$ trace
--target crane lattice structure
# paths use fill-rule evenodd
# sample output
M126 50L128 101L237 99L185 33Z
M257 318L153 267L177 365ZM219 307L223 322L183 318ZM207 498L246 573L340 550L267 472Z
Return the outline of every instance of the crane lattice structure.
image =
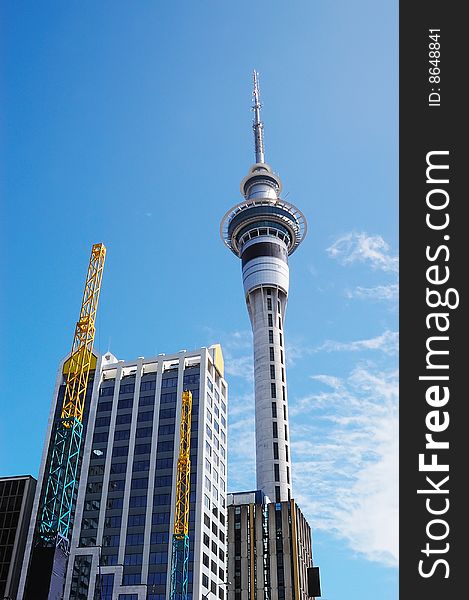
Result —
M75 491L79 475L78 468L83 435L83 415L89 375L93 360L93 346L95 335L95 322L106 253L105 244L99 243L92 246L91 254L79 319L76 325L66 381L65 391L60 418L55 425L54 439L50 455L50 463L38 531L40 545L47 546L61 545L68 550Z
M188 577L189 543L188 529L189 521L190 479L190 443L191 429L192 395L191 391L184 391L182 395L181 423L180 428L180 448L177 469L175 515L174 528L172 544L172 559L170 600L187 600L188 592Z

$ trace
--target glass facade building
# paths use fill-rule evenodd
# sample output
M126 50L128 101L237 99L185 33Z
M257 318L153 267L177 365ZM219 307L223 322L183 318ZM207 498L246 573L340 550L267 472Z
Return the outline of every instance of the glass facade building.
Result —
M32 476L0 477L0 598L16 598L17 590L28 527L36 484L36 480Z
M210 592L220 599L226 598L226 544L227 518L226 495L227 473L227 384L223 377L223 360L220 346L126 362L120 361L110 354L98 358L87 414L87 425L64 593L64 600L167 600L170 591L172 535L174 522L177 465L179 446L182 391L192 391L190 508L189 517L189 599L199 599ZM56 397L60 398L64 380L60 374ZM33 521L30 528L30 547L34 529ZM39 492L35 502L40 505Z

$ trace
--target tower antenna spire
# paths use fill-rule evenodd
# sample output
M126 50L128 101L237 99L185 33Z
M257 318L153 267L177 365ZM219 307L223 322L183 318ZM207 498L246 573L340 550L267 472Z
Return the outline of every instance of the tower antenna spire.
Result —
M264 126L260 116L260 111L261 107L259 85L258 73L255 69L253 72L253 105L252 109L254 112L253 125L255 148L256 163L265 163L264 150L264 143L263 130Z

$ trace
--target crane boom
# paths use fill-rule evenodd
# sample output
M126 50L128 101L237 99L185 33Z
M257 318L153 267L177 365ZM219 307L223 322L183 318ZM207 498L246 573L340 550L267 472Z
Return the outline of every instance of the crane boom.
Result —
M171 589L170 594L170 600L187 600L188 588L189 528L190 475L190 448L192 401L192 393L188 391L183 391L182 398L179 457L177 467L175 514L172 549Z
M93 359L93 346L95 334L95 322L106 253L104 243L93 244L87 275L79 319L76 325L66 379L66 384L60 419L56 422L54 439L51 450L50 463L38 531L41 545L52 546L61 544L68 547L74 496L79 475L78 470L79 459L83 435L83 416L86 392Z

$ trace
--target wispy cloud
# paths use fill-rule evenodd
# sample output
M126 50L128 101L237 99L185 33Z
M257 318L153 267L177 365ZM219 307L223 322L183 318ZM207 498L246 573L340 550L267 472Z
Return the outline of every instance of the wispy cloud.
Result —
M297 499L314 528L324 529L346 539L353 550L370 560L396 567L398 560L398 439L397 371L379 371L371 362L356 368L344 379L322 374L310 378L319 389L310 395L292 403L290 412L292 416L294 479Z
M398 257L390 255L390 248L388 243L379 235L369 235L363 232L359 233L351 232L337 239L326 251L331 258L338 260L341 264L346 265L356 263L365 263L370 265L373 269L397 273L398 271Z
M348 342L341 342L329 340L316 349L317 352L322 351L330 352L337 351L349 351L353 352L367 350L376 350L384 352L386 354L395 354L398 349L399 334L397 332L386 330L380 335L373 338Z
M399 287L397 283L386 285L381 285L369 288L358 286L353 290L347 291L347 296L350 298L369 299L381 301L381 300L388 301L395 301L398 299Z
M295 364L304 357L321 352L341 352L378 351L388 355L397 354L399 334L395 331L385 330L383 333L375 337L361 340L355 340L346 342L342 341L328 340L318 346L312 347L297 341L291 344L287 342L287 350L286 352L287 362L290 366Z

